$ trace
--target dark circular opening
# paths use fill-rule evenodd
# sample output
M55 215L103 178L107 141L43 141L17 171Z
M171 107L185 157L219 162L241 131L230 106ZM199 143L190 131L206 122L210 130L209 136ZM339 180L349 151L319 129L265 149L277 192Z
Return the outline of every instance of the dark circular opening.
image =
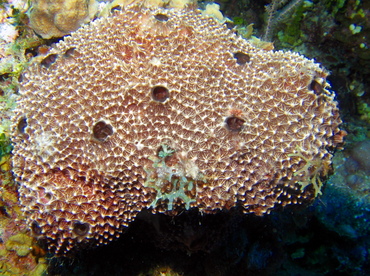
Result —
M101 122L96 123L93 128L93 137L100 141L105 141L105 139L109 136L113 134L113 129L111 125L107 124L103 121L99 121Z
M321 95L323 91L323 89L321 85L315 80L314 80L310 83L309 88L309 89L313 91L316 95Z
M242 119L235 117L228 117L225 122L226 122L227 128L231 131L233 131L238 132L242 130L243 126L245 121Z
M25 128L27 127L27 121L26 117L21 117L23 118L19 119L17 126L18 131L22 134L26 133L25 132Z
M122 7L118 5L111 8L111 13L115 12L116 11L121 11L122 9Z
M41 65L47 68L49 68L51 64L53 64L56 60L58 55L56 54L50 54L41 61Z
M52 194L50 193L45 193L45 197L47 200L51 200L52 198Z
M76 48L74 47L71 48L65 51L64 56L64 57L68 58L72 56L73 55Z
M249 55L242 52L236 52L238 53L234 53L234 57L236 60L237 64L242 65L243 65L250 61L250 57Z
M169 90L165 87L161 86L157 86L152 89L152 96L153 100L160 102L165 102L169 97Z
M88 223L74 222L73 225L73 233L78 236L84 236L88 233L90 226Z
M31 230L33 234L38 236L41 235L42 231L40 226L39 225L35 220L34 222L32 222L31 226Z
M169 17L167 15L163 14L159 14L161 13L157 14L154 16L156 20L163 22L164 22L168 21Z
M23 82L23 74L20 74L18 78L18 82L20 83Z

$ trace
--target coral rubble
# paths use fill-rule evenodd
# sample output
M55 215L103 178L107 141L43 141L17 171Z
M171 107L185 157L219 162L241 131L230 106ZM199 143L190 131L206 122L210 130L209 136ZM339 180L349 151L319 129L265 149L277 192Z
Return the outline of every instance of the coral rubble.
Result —
M153 207L153 212L176 214L185 208L196 208L207 214L241 205L245 213L266 214L276 207L311 202L321 190L321 179L328 173L332 156L330 152L342 143L343 134L339 128L341 122L337 105L326 81L327 73L318 64L296 53L257 49L216 20L190 8L182 9L148 8L130 5L120 10L114 8L111 16L99 19L81 28L60 42L43 57L39 57L24 75L13 127L13 162L16 179L20 184L20 197L24 212L34 235L47 238L50 250L63 255L77 244L105 244L118 236L141 209Z

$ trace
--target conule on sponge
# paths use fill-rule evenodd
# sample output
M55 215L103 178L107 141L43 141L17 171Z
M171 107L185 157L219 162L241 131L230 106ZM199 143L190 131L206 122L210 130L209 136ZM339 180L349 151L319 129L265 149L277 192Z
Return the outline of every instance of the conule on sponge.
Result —
M326 81L327 74L318 64L296 53L279 51L267 51L255 48L224 25L194 9L145 8L133 5L114 12L110 17L99 19L80 29L59 43L44 57L30 66L24 76L13 126L14 157L13 162L15 175L20 185L20 198L31 229L36 236L47 238L50 250L58 254L65 254L77 244L104 244L117 237L142 208L153 208L153 212L166 212L174 216L181 209L194 207L207 214L241 205L246 213L264 214L279 206L310 202L321 189L321 179L329 170L333 150L342 139L337 105Z

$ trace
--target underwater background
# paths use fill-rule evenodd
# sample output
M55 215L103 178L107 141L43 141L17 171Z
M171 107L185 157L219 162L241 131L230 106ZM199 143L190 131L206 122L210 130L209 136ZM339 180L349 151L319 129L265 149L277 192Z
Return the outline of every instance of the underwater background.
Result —
M141 212L120 239L104 247L79 251L73 258L55 257L46 252L44 245L33 238L24 223L17 198L17 186L12 177L11 166L10 120L22 71L34 57L44 53L66 33L55 33L52 27L53 23L45 23L39 31L43 36L36 35L30 22L41 15L30 8L30 4L42 9L47 1L20 1L0 1L0 104L1 108L0 143L0 275L221 275L370 275L370 196L370 40L370 1L348 0L277 1L249 0L227 0L217 1L224 15L230 19L232 27L247 39L260 38L268 43L272 43L275 49L293 50L313 59L324 66L330 73L328 79L337 95L343 122L342 128L348 133L343 150L335 152L333 162L333 174L328 178L322 195L310 206L305 208L291 207L260 217L253 215L244 215L237 208L212 215L200 215L197 210L189 210L175 217L158 214L154 215L147 211ZM96 13L87 8L80 23L91 21ZM75 1L54 1L62 7L67 2ZM206 3L200 2L198 7L203 8ZM71 31L79 27L70 25Z

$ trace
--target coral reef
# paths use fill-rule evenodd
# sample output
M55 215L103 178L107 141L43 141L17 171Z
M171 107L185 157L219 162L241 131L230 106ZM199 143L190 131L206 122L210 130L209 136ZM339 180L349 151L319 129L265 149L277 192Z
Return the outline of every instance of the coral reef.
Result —
M323 252L330 252L331 257L336 259L336 266L349 275L366 275L369 273L370 245L370 217L369 213L370 203L369 192L370 182L368 157L370 153L370 140L355 141L352 136L348 146L343 152L337 153L333 159L335 173L329 178L324 192L314 209L314 214L327 231L330 231L335 239L329 244L321 247ZM322 259L321 262L327 262Z
M17 275L40 276L44 273L47 267L46 261L44 257L45 253L39 254L35 254L39 247L29 231L18 201L18 195L15 184L12 179L10 161L7 157L5 162L3 157L0 169L0 254L0 274L6 276L6 275L13 276Z
M176 157L177 152L168 142L158 146L157 154L151 157L152 167L146 168L149 178L145 178L144 187L153 188L154 194L150 206L161 205L172 213L177 213L179 203L185 209L176 216L148 213L151 209L140 212L120 240L107 246L90 250L81 250L73 259L52 257L49 261L48 275L149 275L153 274L190 275L223 275L227 276L254 275L370 275L368 199L369 174L366 168L370 129L368 69L368 53L369 7L367 1L346 1L314 0L303 2L287 19L276 22L273 37L276 49L292 49L312 58L326 67L331 73L328 79L337 95L347 134L345 152L334 152L334 174L320 191L312 187L323 184L322 174L326 172L320 159L310 160L303 155L303 164L293 174L299 174L311 169L311 177L297 183L297 187L319 192L320 196L310 208L298 210L293 206L267 216L257 217L251 215L235 214L235 208L208 215L198 213L197 208L190 208L198 191L194 190L192 194L187 185L180 189L180 184L190 184L192 179L178 178L178 172L185 168L178 163L172 168L171 156ZM18 203L17 185L12 180L9 132L9 123L18 93L18 80L31 57L38 55L34 61L41 62L45 57L50 45L58 40L42 40L28 27L27 0L10 0L0 3L0 167L1 171L0 202L0 275L42 275L46 268L45 254L42 235L37 235L39 243L31 236ZM269 0L221 0L224 13L234 20L236 27L226 21L229 28L248 39L257 48L273 49L272 43L263 45L252 35L262 36L267 22L264 5L273 2ZM118 4L131 2L122 0L106 5L104 17L110 15L111 9L119 10ZM160 189L163 182L155 177L156 173L163 173L161 178L171 177L166 189ZM288 155L299 157L301 153L298 147ZM151 6L156 5L157 0L148 0L143 4ZM164 1L159 1L164 6L174 5ZM319 178L315 177L317 167L320 173ZM215 13L220 15L216 5Z
M289 49L315 59L331 72L329 79L333 89L337 92L343 115L349 113L356 116L356 112L361 115L360 119L370 123L370 103L369 96L370 84L369 80L370 56L369 38L370 23L369 19L370 7L366 1L347 1L314 0L310 1L303 1L303 5L296 6L288 18L282 18L274 24L274 33L272 33L275 49ZM268 14L265 9L266 2L271 4L281 1L251 1L234 1L223 8L225 15L243 22L243 26L239 26L239 29L253 24L253 34L263 38L266 29ZM347 120L351 120L352 116L348 116ZM287 1L293 3L296 1Z
M42 43L40 39L36 37L31 29L27 26L28 18L25 12L28 8L28 1L11 0L0 2L0 275L39 276L43 275L47 267L44 250L36 244L36 240L31 234L29 230L20 208L17 190L17 185L14 181L12 172L11 159L11 153L12 147L10 141L10 118L14 115L13 110L15 106L21 71L27 66L28 61L32 56L26 49L38 46Z
M266 6L267 15L267 19L264 36L263 35L263 40L270 41L271 41L272 37L272 35L274 32L273 30L277 24L285 19L302 4L303 0L290 0L292 1L284 0L273 0L270 4Z
M369 164L370 140L364 140L357 142L352 142L351 146L344 151L336 155L333 161L336 172L328 181L324 196L321 198L323 205L318 206L316 210L320 219L328 228L342 236L348 237L354 239L368 237L370 233L370 219L368 211L370 207L370 198L368 194L370 183L370 178L369 174L370 170Z
M13 128L14 155L13 159L15 178L21 183L20 196L24 211L34 235L47 238L50 250L60 254L66 253L77 244L103 244L116 238L141 209L153 206L153 212L176 214L184 208L197 207L202 213L211 213L241 205L245 213L264 214L279 206L311 202L319 192L318 179L326 176L332 155L330 151L342 142L343 135L338 128L341 122L333 93L329 90L326 81L327 74L318 64L295 53L267 51L255 48L224 25L190 8L184 10L128 6L119 11L114 8L112 16L96 20L60 42L45 55L37 58L24 75Z
M25 39L21 41L15 39L19 36L27 37L28 33L24 30L26 18L25 12L28 8L26 1L18 1L15 3L8 3L0 4L0 71L1 81L9 77L15 75L19 76L19 72L24 68L25 59L21 50L19 52L20 44L25 44ZM1 85L2 95L4 90L5 89Z
M0 145L1 143L0 159L4 152L9 152L9 146L5 146L9 138L10 122L9 118L13 115L12 110L15 105L15 101L17 97L16 93L18 89L21 72L27 67L29 60L33 55L25 49L35 48L44 42L35 36L31 29L27 26L28 20L26 13L28 6L27 1L11 1L0 4L0 91ZM7 149L5 151L4 145Z
M55 1L41 0L33 0L29 14L30 20L30 25L33 30L42 37L45 38L61 37L70 33L78 29L82 24L90 21L94 16L97 11L96 0L59 0Z
M368 20L370 13L370 7L366 1L344 1L316 0L314 1L304 1L304 4L297 8L290 18L279 22L276 31L275 45L277 49L290 49L301 53L309 57L314 57L331 72L330 81L334 90L338 93L341 104L341 109L346 110L342 113L348 112L356 116L356 112L361 115L360 119L370 123L370 102L369 98L370 84L369 80L370 56L370 50L368 38L370 34L370 21ZM349 116L348 121L351 121L353 117Z

